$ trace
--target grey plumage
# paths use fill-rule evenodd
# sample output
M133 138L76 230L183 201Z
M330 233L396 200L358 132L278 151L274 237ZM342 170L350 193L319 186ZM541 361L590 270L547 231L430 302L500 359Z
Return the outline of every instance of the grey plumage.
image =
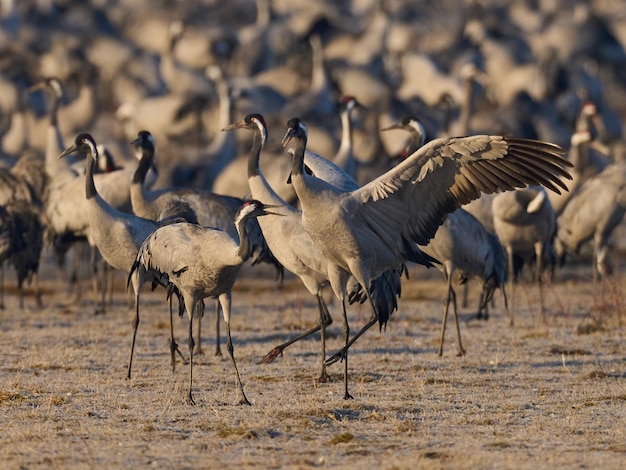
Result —
M479 278L482 283L482 291L478 309L478 317L482 319L483 311L486 319L488 314L488 303L497 287L502 287L506 305L506 295L503 291L506 273L506 260L501 246L495 235L489 233L480 221L470 213L462 209L458 209L450 214L427 245L420 245L421 250L439 261L438 267L443 273L447 282L447 292L443 313L439 349L439 356L443 354L443 344L449 307L452 300L458 343L458 355L465 355L462 345L457 310L456 293L452 286L453 275L457 270L461 279L465 282L470 278ZM401 157L406 158L424 145L426 138L425 128L417 118L410 116L381 130L401 129L409 133L410 137Z
M513 283L524 265L529 264L534 260L535 264L533 274L538 283L540 291L540 310L543 318L544 310L543 273L548 264L554 266L554 262L545 263L553 257L553 239L556 233L556 216L544 188L540 187L530 187L511 192L498 194L494 199L492 204L495 231L507 254L508 275L511 286L510 294L514 297Z
M386 270L396 269L407 260L429 265L429 258L418 249L415 243L427 244L450 212L485 192L509 190L529 184L542 184L555 191L564 186L560 178L569 176L564 167L571 165L561 155L561 147L542 142L496 136L476 136L461 138L438 139L427 144L396 167L355 191L344 193L326 182L312 177L304 172L304 154L307 138L306 126L298 119L293 117L288 123L288 130L283 143L294 151L292 180L302 207L304 227L327 260L330 285L345 309L346 285L350 275L354 276L365 290L370 292L370 282ZM347 349L364 330L358 333L349 341L349 330L346 324L345 347L339 354L344 360L345 398L351 398L347 385ZM370 297L372 317L365 330L378 321L386 322L375 309Z
M245 395L234 356L230 328L231 292L241 266L248 258L250 254L249 238L244 227L246 220L270 213L263 204L257 201L246 201L241 207L234 220L238 235L237 239L227 232L216 228L210 228L188 223L178 223L166 225L159 228L146 239L140 248L129 276L141 270L153 270L168 276L171 283L177 287L182 296L189 319L189 346L190 358L189 363L190 379L187 399L190 404L194 403L192 395L194 341L192 333L193 315L203 298L213 297L219 300L227 327L227 347L235 372L238 390L241 395L241 404L250 404Z
M143 184L147 171L153 163L155 155L155 139L148 131L142 130L131 143L138 153L139 163L134 175L130 191L133 212L137 215L149 219L156 220L167 205L169 201L173 199L186 201L195 214L199 224L205 227L211 227L226 231L235 237L237 233L234 221L236 212L244 201L239 198L215 194L211 192L196 188L164 188L157 190L147 190ZM283 274L282 266L276 260L268 248L256 219L252 219L247 222L245 228L250 239L251 249L250 262L254 265L260 262L272 264L277 269L277 277L282 280ZM201 340L198 333L198 340L196 344L196 353L202 353ZM216 354L221 355L218 336ZM216 321L219 322L219 314Z
M622 162L611 165L600 173L590 179L577 190L558 219L557 248L557 255L564 255L564 252L576 253L585 242L593 239L593 277L595 281L599 275L605 276L610 273L607 256L608 243L612 232L623 219L626 212L626 167Z
M288 346L301 339L321 329L321 366L319 380L324 383L327 379L325 360L325 328L333 321L322 295L322 290L328 283L328 278L326 261L303 227L301 212L283 200L268 183L260 168L260 154L267 140L267 130L264 118L258 114L251 114L241 121L225 128L224 130L244 128L255 132L248 163L248 181L252 197L264 203L281 207L282 217L268 216L258 220L265 239L272 252L283 266L300 278L308 291L316 297L320 316L319 326L312 329L276 347L260 361L264 363L270 362ZM305 156L305 163L316 177L326 179L347 190L358 188L358 184L347 174L334 164L318 155L307 152ZM379 310L388 316L397 306L396 298L400 293L400 272L385 273L385 279L376 280L372 287L372 293L379 305ZM363 301L367 298L356 283L355 289L350 292L350 302Z
M128 274L131 270L141 243L159 226L157 222L120 211L112 206L101 197L96 188L94 180L94 169L98 156L97 146L92 136L88 134L81 134L77 136L74 144L61 153L60 158L78 151L86 154L86 165L84 194L83 198L86 202L86 215L89 225L90 234L103 259L111 266ZM166 286L168 280L153 271L147 270L129 278L133 286L135 297L135 316L133 322L133 336L130 357L127 372L127 378L131 377L133 354L139 320L140 291L142 284L148 281L157 281Z
M478 278L482 284L482 291L479 303L478 316L481 317L493 295L496 288L502 288L504 293L504 285L506 277L506 260L504 252L495 235L489 233L479 221L468 212L462 209L458 209L450 214L427 245L420 245L420 249L427 254L438 260L441 264L437 266L443 273L447 282L447 291L442 320L442 325L439 348L439 356L443 354L443 343L449 306L452 301L458 341L458 356L464 355L458 321L456 295L452 284L454 272L458 272L459 276L466 281L471 278Z

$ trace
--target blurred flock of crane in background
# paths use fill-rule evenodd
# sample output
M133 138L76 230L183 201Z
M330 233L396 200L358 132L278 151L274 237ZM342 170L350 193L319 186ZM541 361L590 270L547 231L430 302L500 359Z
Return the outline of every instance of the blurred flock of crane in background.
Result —
M507 275L529 266L541 283L541 273L592 241L593 281L612 273L610 248L625 242L611 238L626 212L623 121L626 117L626 7L618 0L477 0L432 2L392 0L319 1L249 0L214 1L104 0L0 0L0 259L17 268L19 287L37 273L41 253L55 252L61 259L77 239L99 246L86 220L84 162L56 159L73 141L89 155L91 142L101 144L94 179L99 193L112 207L131 214L131 186L152 188L153 198L172 186L202 193L228 213L233 234L236 209L250 193L247 175L252 133L221 131L254 112L262 114L269 133L260 164L271 187L286 203L297 204L294 190L287 182L292 159L279 145L289 118L300 117L308 129L307 148L334 161L362 185L388 170L427 141L437 137L491 134L543 140L563 146L573 166L567 192L561 195L536 187L479 198L446 222L430 247L451 286L455 269L464 280L476 276L483 284L479 315L486 309L494 289L503 286ZM461 246L477 221L489 262L466 261ZM326 308L319 293L321 280L306 286L319 300L322 328ZM161 207L140 216L156 220L167 217ZM134 259L126 259L115 267L129 273ZM136 253L143 240L127 240L129 250ZM75 138L88 132L95 141ZM220 225L217 220L201 221L201 225ZM80 184L67 183L68 171ZM445 305L457 300L452 289ZM37 293L37 306L46 303Z

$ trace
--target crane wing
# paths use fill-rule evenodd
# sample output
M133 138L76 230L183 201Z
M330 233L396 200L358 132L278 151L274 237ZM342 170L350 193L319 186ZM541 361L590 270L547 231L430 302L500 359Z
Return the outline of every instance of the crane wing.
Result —
M170 275L175 275L185 271L188 266L196 261L201 249L198 245L201 240L201 233L205 230L197 225L183 222L163 226L154 231L142 244L137 255L137 263L146 270L151 270Z
M388 245L396 249L408 239L421 244L427 244L448 214L457 208L479 197L481 193L491 193L501 190L511 190L531 184L542 185L558 193L567 187L559 178L572 179L564 167L570 167L571 163L562 157L563 151L559 146L539 141L495 136L480 135L460 138L445 138L432 141L418 150L396 167L351 194L360 205L357 209L358 216L383 237Z
M306 166L311 171L312 175L331 184L341 191L348 192L353 191L359 188L358 183L347 173L341 168L327 159L313 152L307 150L305 153L304 162Z

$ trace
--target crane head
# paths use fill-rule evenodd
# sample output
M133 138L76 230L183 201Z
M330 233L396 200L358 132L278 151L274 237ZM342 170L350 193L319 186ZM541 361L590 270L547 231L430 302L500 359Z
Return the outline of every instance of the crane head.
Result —
M98 154L97 146L94 139L90 134L86 133L82 133L77 136L73 145L69 147L61 153L58 157L58 159L62 158L75 152L80 151L86 153L91 153L96 159Z

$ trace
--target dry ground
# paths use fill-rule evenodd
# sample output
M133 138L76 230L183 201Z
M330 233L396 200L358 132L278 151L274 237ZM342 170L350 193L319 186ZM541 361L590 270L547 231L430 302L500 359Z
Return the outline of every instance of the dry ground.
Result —
M93 315L93 304L72 305L66 287L48 264L44 270L45 310L35 311L30 297L25 310L20 312L14 292L7 296L5 310L0 313L0 460L3 468L327 468L624 468L626 464L626 354L624 281L620 276L594 293L585 268L562 274L546 295L547 319L541 323L534 289L517 289L515 326L511 328L500 307L500 297L489 321L471 320L472 309L463 309L461 329L467 356L457 358L454 329L447 331L444 356L438 358L437 349L444 284L438 272L415 271L405 284L401 306L384 333L371 330L353 348L350 361L352 402L342 400L341 364L330 367L333 383L317 385L318 337L292 346L271 365L255 363L278 342L316 322L316 304L295 279L287 279L282 287L250 270L233 294L234 312L232 323L235 351L247 394L254 406L237 406L231 362L213 356L214 317L211 309L203 325L205 354L196 361L194 384L195 408L184 404L188 370L180 364L173 375L169 364L167 311L163 291L145 292L132 381L125 378L131 335L131 312L120 275L112 309L104 315ZM333 352L341 342L341 322L336 303L332 305L335 322L330 328L329 351ZM368 319L367 308L350 308L352 331ZM187 319L174 320L179 344L184 345Z

